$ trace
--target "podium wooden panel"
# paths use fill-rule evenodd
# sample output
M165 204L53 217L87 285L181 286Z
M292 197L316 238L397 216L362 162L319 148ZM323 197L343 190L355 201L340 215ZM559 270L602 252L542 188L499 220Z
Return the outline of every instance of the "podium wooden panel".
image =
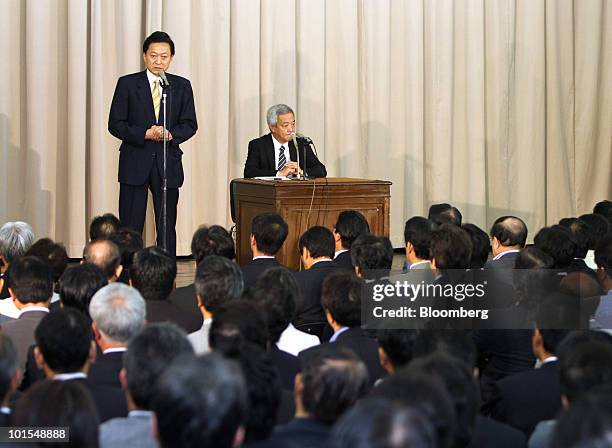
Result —
M234 179L233 205L235 209L237 262L241 265L248 263L252 258L250 247L251 221L257 214L265 212L278 212L288 224L289 230L288 237L277 257L280 263L292 269L300 269L300 256L298 246L299 237L305 230L314 225L321 225L330 228L334 225L340 212L349 209L360 211L366 218L373 234L389 236L390 181L349 178L320 178L311 180L298 181L292 180L280 180Z

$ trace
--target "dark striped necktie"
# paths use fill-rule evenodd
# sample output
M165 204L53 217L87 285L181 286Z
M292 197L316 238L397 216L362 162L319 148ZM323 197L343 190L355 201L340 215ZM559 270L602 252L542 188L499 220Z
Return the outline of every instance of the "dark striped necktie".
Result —
M281 146L279 149L279 158L277 171L279 171L283 169L283 168L286 164L287 163L284 151L285 150L284 146Z

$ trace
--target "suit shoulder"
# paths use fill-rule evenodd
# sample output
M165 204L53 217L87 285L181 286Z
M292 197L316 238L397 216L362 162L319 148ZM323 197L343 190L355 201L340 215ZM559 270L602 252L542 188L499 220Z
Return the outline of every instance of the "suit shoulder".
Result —
M184 77L178 75L174 75L169 73L167 75L169 82L178 85L185 86L189 86L191 85L190 80Z
M139 81L142 77L143 76L143 72L136 72L134 73L126 74L119 77L118 79L118 83L130 83Z
M268 133L257 138L253 139L249 142L249 146L254 145L258 146L259 145L263 145L269 142L270 140L270 134Z

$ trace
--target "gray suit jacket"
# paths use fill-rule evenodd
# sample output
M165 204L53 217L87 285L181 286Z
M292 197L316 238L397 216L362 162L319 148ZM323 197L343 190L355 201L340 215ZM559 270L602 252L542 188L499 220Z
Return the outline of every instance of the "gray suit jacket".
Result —
M35 343L34 332L42 318L46 316L49 312L39 311L27 311L22 313L19 318L2 324L2 331L11 338L14 343L20 368L24 369L26 362L29 348Z
M150 448L159 446L152 434L151 428L152 420L152 414L146 414L141 414L132 415L125 418L115 418L105 422L100 425L100 448L107 448L124 447L135 448Z

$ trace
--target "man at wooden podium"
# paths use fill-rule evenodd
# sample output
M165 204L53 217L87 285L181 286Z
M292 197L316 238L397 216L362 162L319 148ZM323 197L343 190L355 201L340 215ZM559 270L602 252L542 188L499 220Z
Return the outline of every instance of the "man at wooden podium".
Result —
M297 163L298 155L292 139L295 132L295 115L292 109L284 104L277 104L268 109L266 118L270 133L253 140L249 142L247 158L244 169L244 178L271 176L284 177L296 175L304 171L308 177L327 177L326 167L318 160L308 143L308 139L300 136L295 137L299 147L299 168Z

